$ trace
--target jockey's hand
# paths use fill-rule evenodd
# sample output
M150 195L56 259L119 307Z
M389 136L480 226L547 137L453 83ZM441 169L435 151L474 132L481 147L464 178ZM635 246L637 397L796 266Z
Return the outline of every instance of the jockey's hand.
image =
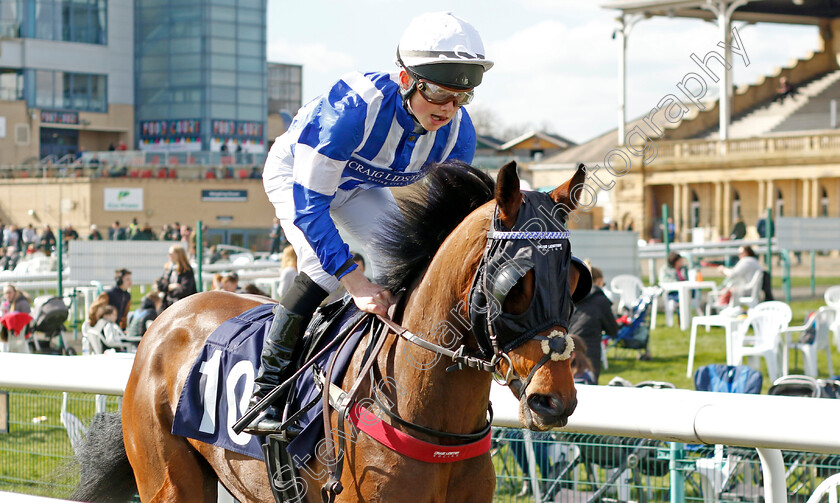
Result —
M361 270L357 268L342 277L340 281L347 291L352 296L357 307L361 310L365 312L387 316L388 308L392 305L393 301L390 291L379 285L370 282L364 275Z

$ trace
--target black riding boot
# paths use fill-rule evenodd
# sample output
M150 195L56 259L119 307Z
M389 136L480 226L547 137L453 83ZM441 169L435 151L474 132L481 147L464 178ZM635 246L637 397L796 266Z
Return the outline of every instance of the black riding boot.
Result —
M286 379L290 373L286 371L290 365L294 349L301 333L304 329L304 317L287 310L281 303L274 307L274 317L268 333L265 338L261 358L261 365L254 381L254 388L250 402L250 407L252 407ZM252 434L275 432L281 424L281 418L276 407L272 405L243 430Z
M293 284L283 298L283 302L274 308L274 316L269 332L265 338L261 358L261 365L254 382L254 388L250 402L251 408L276 387L285 381L295 371L290 366L296 344L318 305L327 297L328 293L314 282L304 273L299 273ZM282 423L280 415L276 406L270 406L243 430L252 434L266 434L276 432ZM274 402L279 407L281 403Z

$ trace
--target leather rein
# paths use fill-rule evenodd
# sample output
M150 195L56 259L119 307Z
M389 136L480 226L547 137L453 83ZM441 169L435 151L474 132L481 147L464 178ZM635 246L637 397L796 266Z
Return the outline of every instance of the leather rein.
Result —
M461 442L458 446L467 448L486 443L486 449L478 453L473 448L471 457L487 452L490 447L490 432L493 414L492 407L488 407L488 422L478 433L460 434L439 431L416 424L401 418L380 400L376 391L374 377L380 371L374 365L390 331L410 343L449 359L452 363L446 372L470 368L492 373L497 383L510 387L519 400L538 370L548 362L569 359L573 346L570 336L555 330L546 336L536 335L532 340L540 340L544 355L525 378L517 373L507 353L500 348L489 317L484 332L488 336L494 352L491 358L473 354L473 350L461 345L456 351L421 338L387 317L376 315L370 329L371 340L366 351L366 358L351 389L346 392L332 383L335 356L331 359L325 374L316 377L323 390L323 419L325 439L331 447L334 432L338 438L334 459L326 463L330 474L328 481L321 488L322 501L332 503L343 488L340 482L346 443L345 424L348 418L357 426L361 426L366 422L359 417L359 406L356 400L361 384L369 374L375 403L394 423L433 437L453 439ZM531 232L527 233L499 232L492 229L488 232L488 244L478 268L477 276L488 259L489 242L493 240L529 239L556 239L556 233L546 232ZM391 430L391 436L398 434L412 438L417 442L443 449L452 449L451 445L429 444L395 429L390 425L384 425ZM338 413L337 432L331 431L330 410L331 406ZM507 363L508 369L504 377L496 371L502 361ZM416 459L422 458L398 450L391 445L385 444L392 449ZM342 340L341 346L335 354L339 354L350 338ZM453 456L442 462L464 459ZM476 288L479 281L475 279L471 290ZM379 439L371 432L367 432L373 437ZM361 319L371 318L370 314ZM364 413L371 413L362 408Z

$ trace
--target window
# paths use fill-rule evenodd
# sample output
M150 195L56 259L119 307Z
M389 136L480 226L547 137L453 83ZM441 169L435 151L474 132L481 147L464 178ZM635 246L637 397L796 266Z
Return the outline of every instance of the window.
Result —
M820 211L820 216L827 217L829 216L829 200L828 193L825 187L821 187Z
M19 16L21 13L18 7L18 2L12 1L8 1L4 2L0 2L0 37L17 38L20 36L20 24L21 20Z
M23 36L43 39L96 44L105 44L107 31L107 0L23 0L23 25L30 28L24 30ZM31 30L34 25L34 34Z
M35 101L34 106L38 108L75 110L101 112L107 111L107 93L106 88L107 76L99 75L39 70L34 72Z
M5 101L14 101L23 99L23 74L20 70L14 69L0 69L0 100Z

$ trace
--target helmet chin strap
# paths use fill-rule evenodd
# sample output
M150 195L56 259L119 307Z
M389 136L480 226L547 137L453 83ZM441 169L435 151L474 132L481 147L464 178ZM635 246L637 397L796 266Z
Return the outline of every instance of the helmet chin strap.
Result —
M401 89L400 92L402 98L403 106L406 111L412 119L414 123L414 127L413 132L417 134L424 132L425 129L418 120L412 110L409 102L410 98L417 90L417 83L416 79L412 77L412 85L406 90Z

